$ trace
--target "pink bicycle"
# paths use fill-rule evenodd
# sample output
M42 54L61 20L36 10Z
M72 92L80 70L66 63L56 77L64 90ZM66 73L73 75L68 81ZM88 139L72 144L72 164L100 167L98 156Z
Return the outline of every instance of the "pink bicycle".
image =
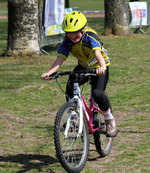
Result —
M89 108L81 92L78 81L78 76L90 76L95 75L95 69L87 69L89 70L60 72L61 73L55 72L46 79L55 79L61 76L73 74L74 78L74 94L73 98L69 100L69 102L64 103L58 111L56 117L55 121L54 134L54 138L55 146L57 157L61 164L63 168L67 171L71 173L78 173L83 169L86 162L88 158L89 148L89 134L92 134L94 138L94 142L98 153L103 157L107 156L110 152L112 147L113 138L107 136L105 123L103 119L103 114L102 116L101 111L95 103L91 93L90 105Z

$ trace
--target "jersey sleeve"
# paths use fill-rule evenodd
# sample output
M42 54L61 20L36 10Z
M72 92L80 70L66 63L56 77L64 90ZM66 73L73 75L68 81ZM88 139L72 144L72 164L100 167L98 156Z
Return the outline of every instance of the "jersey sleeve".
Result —
M89 36L89 43L92 50L98 49L101 50L103 45L103 44L97 34L93 32L87 32Z
M66 60L69 54L71 47L71 41L70 43L69 39L65 39L62 43L59 49L58 48L57 56L61 56L64 60Z

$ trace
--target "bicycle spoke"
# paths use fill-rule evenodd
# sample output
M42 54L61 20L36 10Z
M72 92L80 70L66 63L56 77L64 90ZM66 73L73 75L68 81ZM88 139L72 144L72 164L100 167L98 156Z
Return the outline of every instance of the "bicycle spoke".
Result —
M61 144L63 145L61 145L63 153L64 156L68 163L72 164L72 166L78 165L80 161L82 155L81 153L83 152L84 148L84 142L81 138L83 137L81 135L78 139L77 136L76 130L77 132L77 130L76 129L69 133L69 137L67 138L66 139L63 132L61 132ZM76 135L74 135L74 131L75 131Z

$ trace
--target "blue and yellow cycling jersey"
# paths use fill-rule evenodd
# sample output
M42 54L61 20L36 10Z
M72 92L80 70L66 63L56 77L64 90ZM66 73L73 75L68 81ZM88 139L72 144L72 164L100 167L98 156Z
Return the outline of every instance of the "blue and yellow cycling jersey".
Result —
M94 55L94 53L93 51L97 49L101 51L101 53L105 60L106 66L109 66L110 64L109 57L107 51L104 47L103 44L95 31L90 28L86 28L85 32L82 38L79 43L73 44L72 41L68 38L66 37L62 43L58 51L58 52L57 56L61 56L65 61L69 55L70 51L74 57L75 56L78 60L79 64L83 66L83 67L96 68L100 67Z

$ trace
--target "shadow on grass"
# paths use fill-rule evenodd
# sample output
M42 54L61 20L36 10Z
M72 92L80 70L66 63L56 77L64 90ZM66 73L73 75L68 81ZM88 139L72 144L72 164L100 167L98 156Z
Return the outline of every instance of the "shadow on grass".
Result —
M87 160L91 162L94 161L92 162L99 160L97 159L102 159L104 157L98 156L96 157L87 158L89 159Z
M34 169L38 171L38 172L42 171L43 166L51 165L57 163L59 163L57 162L59 161L54 158L50 156L46 155L36 155L28 154L30 155L21 154L17 154L19 155L15 155L5 156L7 157L3 156L0 156L0 162L4 162L17 163L22 165L21 171L20 169L17 173L22 173L32 170L30 169ZM49 173L55 173L51 170L49 170Z

